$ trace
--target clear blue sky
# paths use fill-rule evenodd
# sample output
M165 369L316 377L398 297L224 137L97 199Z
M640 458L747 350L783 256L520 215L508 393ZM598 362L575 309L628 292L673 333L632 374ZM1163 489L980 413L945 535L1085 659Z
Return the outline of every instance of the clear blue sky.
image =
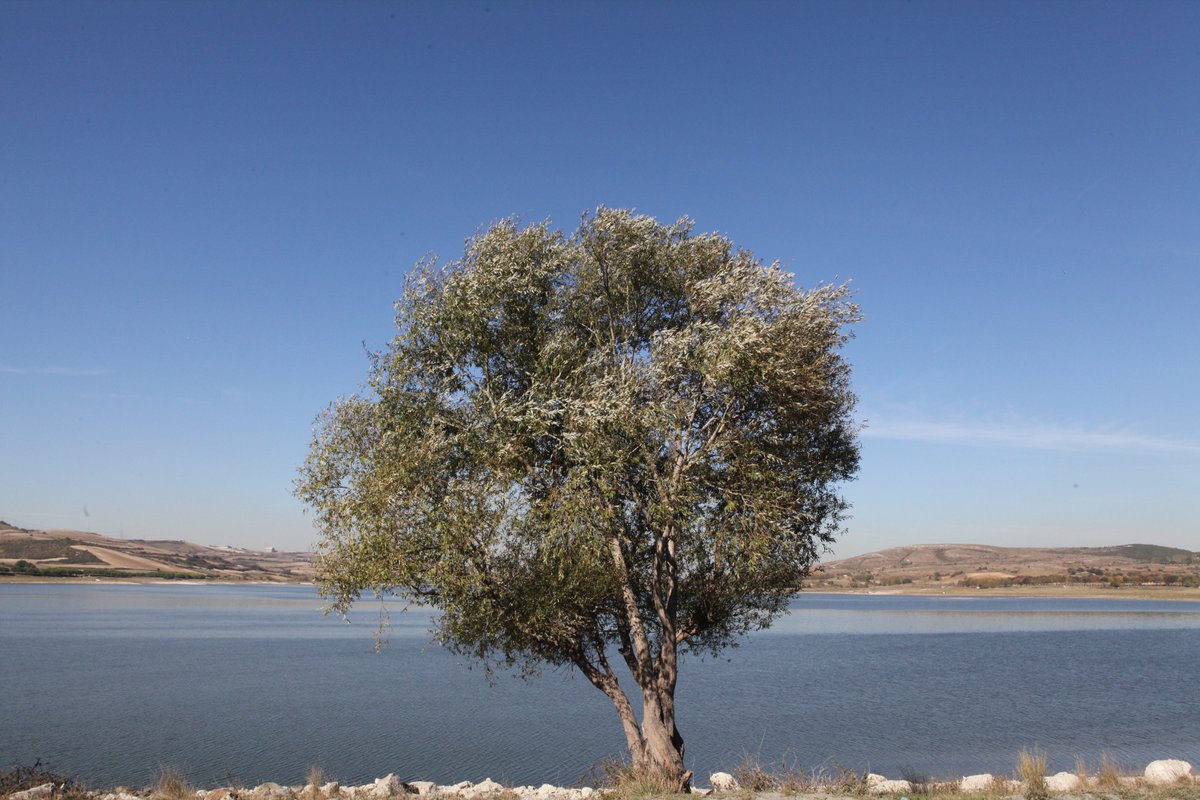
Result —
M865 428L861 478L846 489L855 508L838 555L919 542L1068 545L1150 542L1200 549L1200 4L1193 2L492 3L3 2L0 19L0 518L25 527L75 527L130 537L303 549L316 535L290 489L318 411L365 378L369 350L385 345L406 270L427 252L454 259L473 231L512 213L573 230L581 212L603 203L673 220L683 214L795 272L803 285L852 278L866 317L849 349Z

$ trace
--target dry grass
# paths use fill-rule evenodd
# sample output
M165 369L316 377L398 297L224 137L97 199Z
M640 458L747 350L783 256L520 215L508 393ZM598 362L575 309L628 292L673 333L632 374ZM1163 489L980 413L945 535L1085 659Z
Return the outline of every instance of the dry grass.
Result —
M1096 778L1096 787L1106 791L1119 791L1122 787L1122 771L1119 765L1107 753L1103 753Z
M1045 800L1049 796L1045 779L1048 760L1046 752L1035 746L1031 749L1023 748L1018 755L1016 767L1017 778L1023 783L1025 800Z
M659 774L639 769L628 763L617 759L607 759L592 767L590 771L590 785L603 789L608 796L617 800L631 800L635 798L648 798L676 794L678 788L676 784Z
M328 782L327 778L323 770L319 767L314 765L309 768L306 776L303 796L312 800L326 800L326 796L321 787Z
M156 800L190 800L194 795L194 790L186 780L178 769L169 765L161 765L154 786L151 791L151 799Z
M754 757L747 753L739 766L730 771L737 781L742 795L764 792L770 792L788 795L815 794L831 794L843 796L861 796L867 794L866 772L860 773L835 763L830 766L823 766L807 771L785 757L778 766L765 766Z
M1081 787L1085 788L1089 786L1090 776L1086 763L1082 757L1077 757L1075 767L1075 776L1079 779Z

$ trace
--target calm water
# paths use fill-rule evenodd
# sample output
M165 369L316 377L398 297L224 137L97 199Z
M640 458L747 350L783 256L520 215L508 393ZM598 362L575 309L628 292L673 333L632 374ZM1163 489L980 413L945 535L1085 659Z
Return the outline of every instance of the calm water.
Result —
M582 679L554 671L527 683L499 674L495 683L428 642L429 611L393 608L389 645L376 654L372 637L379 605L364 602L350 625L324 615L311 587L0 585L0 767L37 760L95 785L148 784L159 765L175 765L197 784L299 782L313 764L344 783L358 783L389 773L444 782L489 777L509 783L570 783L587 777L589 765L623 750L623 737L609 701ZM1018 749L1035 743L1050 753L1052 769L1073 769L1078 756L1095 763L1105 751L1132 768L1163 756L1200 762L1200 604L1142 601L805 595L794 603L792 614L719 659L686 660L678 693L689 766L700 775L737 766L747 754L765 763L872 769L896 777L905 769L946 777L981 771L1011 772Z

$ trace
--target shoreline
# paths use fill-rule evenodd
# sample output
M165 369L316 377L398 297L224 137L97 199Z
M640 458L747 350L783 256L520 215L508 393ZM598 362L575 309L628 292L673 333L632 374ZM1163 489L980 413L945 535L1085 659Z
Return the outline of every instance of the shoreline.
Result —
M1022 752L1017 765L1018 778L984 773L941 781L924 776L890 779L883 775L840 771L837 776L773 775L751 766L736 770L746 787L732 773L716 772L709 775L707 787L690 787L691 795L716 795L738 800L746 798L830 798L875 796L907 799L907 794L929 797L954 796L990 798L1022 797L1026 800L1046 800L1050 797L1166 797L1174 800L1200 798L1200 775L1189 762L1175 759L1152 760L1139 775L1122 775L1106 763L1094 777L1083 770L1044 775L1044 754L1039 764L1037 751ZM305 785L286 786L269 782L250 787L221 786L213 789L196 789L169 768L163 768L156 786L138 790L123 786L105 790L91 790L63 776L46 772L38 773L35 766L19 777L36 785L5 793L0 788L0 797L9 800L267 800L391 800L404 797L456 798L463 800L587 800L612 797L622 800L675 795L650 779L624 776L612 786L506 786L487 778L479 782L463 781L447 786L428 781L402 781L394 773L359 786L343 786L313 769ZM15 767L4 779L21 770Z

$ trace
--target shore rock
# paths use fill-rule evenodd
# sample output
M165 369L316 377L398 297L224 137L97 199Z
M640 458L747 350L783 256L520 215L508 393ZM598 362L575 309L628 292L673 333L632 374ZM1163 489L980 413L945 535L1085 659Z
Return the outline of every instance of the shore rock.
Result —
M1189 762L1176 759L1155 760L1145 767L1144 776L1147 783L1156 786L1164 786L1173 784L1191 776L1192 766Z
M487 797L504 791L504 787L500 784L494 781L489 777L461 792L462 796L468 798L476 798Z
M1047 790L1054 792L1072 792L1076 791L1082 787L1082 783L1078 775L1068 772L1063 771L1046 777L1045 782Z
M872 794L885 794L904 793L912 791L911 783L907 780L890 780L885 778L881 781L878 781L868 787L868 792Z
M960 791L967 793L985 792L990 790L993 786L995 779L993 775L989 773L964 776L959 783Z
M437 785L431 781L413 781L406 784L419 795L429 795L435 793L437 789Z
M271 782L267 782L257 786L245 794L254 800L276 800L291 797L291 790L276 783Z
M55 789L55 784L50 782L21 791L9 795L9 800L39 800L50 797L53 793Z
M711 787L714 792L719 792L736 791L740 790L740 785L736 779L730 774L725 772L715 772L710 775L709 782Z
M409 793L408 788L395 774L388 774L387 776L375 780L371 792L372 796L380 800L386 800L395 796Z

